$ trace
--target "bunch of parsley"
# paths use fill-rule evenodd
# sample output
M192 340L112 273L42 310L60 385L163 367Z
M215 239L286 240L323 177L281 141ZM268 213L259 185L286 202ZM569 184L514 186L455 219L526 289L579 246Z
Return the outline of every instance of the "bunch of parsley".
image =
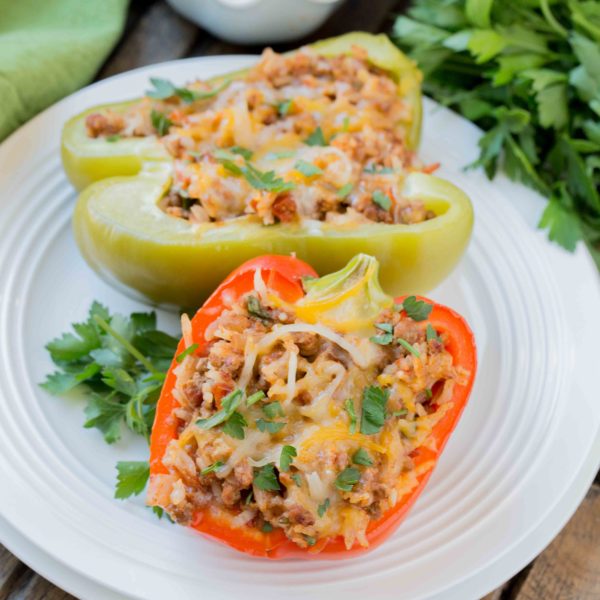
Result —
M479 142L480 156L472 167L482 166L492 179L500 165L513 180L524 182L550 199L538 226L548 229L549 238L572 252L578 239L584 239L600 268L600 2L587 0L415 0L407 15L398 17L394 27L395 39L418 63L424 74L424 89L427 94L456 110L486 131Z
M156 329L156 313L133 313L128 317L118 314L111 315L106 307L95 301L91 307L86 322L72 324L74 332L65 333L48 343L46 347L52 360L59 369L48 376L40 386L53 395L64 395L79 387L85 388L87 404L85 408L86 420L83 427L100 429L107 443L113 443L120 439L123 426L149 439L156 409L156 405L165 376L178 344L178 339ZM144 488L149 475L148 461L130 461L117 463L118 479L115 497L121 498L140 493Z

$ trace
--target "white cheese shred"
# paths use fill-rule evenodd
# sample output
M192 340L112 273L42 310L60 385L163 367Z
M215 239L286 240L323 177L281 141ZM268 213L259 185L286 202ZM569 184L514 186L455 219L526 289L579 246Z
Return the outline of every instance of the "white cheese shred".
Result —
M181 324L182 334L184 341L185 347L187 348L193 344L192 329L191 321L189 317L185 312L181 316Z

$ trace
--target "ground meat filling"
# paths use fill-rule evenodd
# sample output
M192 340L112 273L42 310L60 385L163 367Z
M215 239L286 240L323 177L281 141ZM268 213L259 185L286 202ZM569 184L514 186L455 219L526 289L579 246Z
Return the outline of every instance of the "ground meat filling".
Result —
M402 196L402 182L407 174L414 171L431 172L436 166L424 166L405 143L404 133L410 125L411 110L400 97L398 83L385 72L369 63L365 51L357 47L350 56L324 57L307 48L286 57L267 49L258 63L244 78L219 85L198 80L168 98L147 97L126 109L109 109L88 115L86 121L88 136L114 142L121 138L156 135L174 159L174 174L171 189L159 205L168 215L198 224L218 222L252 214L265 225L297 222L308 219L341 224L381 223L415 224L437 216L421 200Z
M230 519L233 527L252 527L267 532L279 527L296 545L306 548L325 538L342 536L347 547L368 545L366 530L371 520L376 520L416 485L416 471L410 456L415 448L429 443L430 430L449 408L454 384L463 384L467 374L454 367L452 357L445 349L444 337L426 330L426 323L413 321L403 310L390 309L381 313L372 332L345 335L322 326L312 326L298 320L290 307L282 309L254 292L231 304L209 327L205 335L210 344L204 356L187 356L177 368L175 393L179 406L172 417L178 419L178 437L170 443L162 460L169 473L152 477L148 502L163 507L177 523L191 524L198 510L211 509ZM361 413L374 397L385 400L381 421L369 428L361 423Z

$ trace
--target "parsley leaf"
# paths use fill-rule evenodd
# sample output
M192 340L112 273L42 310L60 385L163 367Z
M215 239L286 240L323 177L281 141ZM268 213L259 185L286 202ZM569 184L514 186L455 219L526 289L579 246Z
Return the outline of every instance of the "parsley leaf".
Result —
M146 96L156 99L162 100L174 96L176 88L173 83L166 79L150 77L150 81L153 86L153 89L146 92Z
M156 99L161 100L176 96L185 102L190 103L196 100L202 100L214 97L228 85L230 81L227 81L215 88L206 91L194 90L184 87L176 87L173 83L168 80L159 78L150 78L153 89L146 92L146 96Z
M168 118L166 114L159 111L153 109L151 112L151 121L152 125L157 132L158 136L163 136L167 134L170 128L174 123Z
M116 489L114 497L118 499L124 499L134 495L139 495L144 489L149 478L149 463L146 461L122 461L117 463L116 467L118 472Z
M316 539L314 536L306 535L308 534L303 534L304 536L304 538L308 546L311 547L315 545L317 540Z
M258 391L254 393L246 399L246 404L248 407L265 398L266 394L261 390Z
M253 152L250 150L246 148L239 146L233 146L228 149L234 154L236 154L242 156L246 161L251 160L253 156Z
M247 427L248 424L245 419L243 415L237 411L236 411L228 418L223 427L223 432L228 435L236 439L243 440L245 437L244 427Z
M362 411L360 427L360 432L367 435L371 435L379 432L384 425L386 414L386 406L389 396L389 391L376 386L369 386L364 389L362 401Z
M389 333L383 333L385 334L380 334L369 338L371 342L381 345L389 345L393 340L393 334Z
M218 470L224 465L224 461L216 461L201 471L200 474L203 476Z
M267 160L275 160L280 159L291 158L296 155L296 151L290 150L283 150L281 151L275 151L267 153L264 158Z
M319 125L304 141L304 143L310 146L326 146L328 145L326 141L322 130Z
M379 190L374 190L372 197L373 202L381 208L388 211L391 207L391 201L389 196Z
M294 481L297 487L301 487L302 485L302 479L300 474L299 473L295 473L291 475L291 477Z
M293 100L289 99L278 103L276 106L278 114L282 117L287 116L292 106Z
M349 428L350 434L355 434L357 426L357 418L354 406L354 403L352 399L347 399L344 404L344 407L349 416L350 422Z
M209 417L197 420L195 424L203 429L210 429L225 422L230 418L241 402L243 395L242 390L236 389L222 399L221 404L222 408Z
M293 460L297 455L297 451L293 446L289 445L284 445L282 448L279 467L281 471L288 471L291 464Z
M265 320L271 321L272 318L268 311L264 308L257 296L253 295L249 295L246 300L246 307L249 314L260 319Z
M376 164L363 168L363 172L367 174L374 174L378 175L383 174L393 174L394 170L391 168L382 166L378 167Z
M105 140L110 143L113 143L118 141L122 139L122 136L118 134L113 134L105 137Z
M306 177L311 177L323 174L323 170L315 165L304 160L299 160L294 164L294 169L298 171Z
M176 357L176 361L179 363L183 362L184 359L188 356L194 353L197 349L199 345L197 343L193 343L178 355Z
M281 489L275 471L274 465L268 464L255 471L253 481L257 488L266 491L277 491Z
M262 532L268 533L272 531L273 530L273 526L269 523L265 521L262 526L261 529Z
M420 356L420 352L415 348L409 342L402 338L397 338L397 342L405 348L408 352L412 354L416 357L419 358Z
M279 193L296 188L294 182L287 182L276 175L275 171L262 172L260 171L249 163L247 163L245 167L237 167L242 175L243 175L250 185L256 189L271 191L275 193Z
M408 317L415 321L422 321L428 318L433 308L431 304L421 300L417 300L415 296L410 296L405 298L402 304L402 308L406 313Z
M320 518L322 518L326 512L330 505L330 500L328 497L323 503L318 506L317 513Z
M268 421L261 418L256 420L257 428L262 432L268 432L273 434L278 432L286 426L286 422L280 422Z
M272 419L278 417L278 416L283 417L284 413L283 409L281 404L277 401L271 403L263 405L262 408L263 411L267 417Z
M352 463L365 466L369 466L373 464L373 461L367 452L363 448L359 448L352 457Z
M335 485L339 490L347 492L351 491L354 485L358 483L360 479L360 472L357 468L353 467L346 467L343 471L339 473L335 480Z
M348 183L343 186L337 191L337 196L340 198L345 198L350 194L354 187L352 183Z
M430 323L428 323L426 329L426 340L429 341L434 340L441 341L440 337L436 331Z

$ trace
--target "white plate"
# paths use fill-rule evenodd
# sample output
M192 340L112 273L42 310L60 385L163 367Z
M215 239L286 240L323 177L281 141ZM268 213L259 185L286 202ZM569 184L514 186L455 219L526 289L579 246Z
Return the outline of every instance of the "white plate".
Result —
M376 591L377 598L456 598L485 593L511 575L547 543L574 509L600 460L598 445L600 414L596 383L600 293L595 266L582 247L572 256L546 242L543 235L532 228L542 203L533 193L502 178L490 184L481 173L460 171L476 154L477 130L460 118L427 102L422 153L427 160L443 160L442 174L464 188L473 198L477 217L473 241L459 269L432 296L464 313L475 331L479 348L480 368L471 401L429 485L404 523L386 544L358 560L331 562L273 562L251 559L206 540L191 531L159 521L138 501L117 502L112 499L116 460L143 458L146 450L137 440L126 439L110 448L96 431L82 429L82 401L51 398L35 386L52 367L42 345L83 315L94 298L118 311L142 308L105 285L86 266L76 251L68 223L75 196L61 172L58 151L60 125L71 115L91 105L131 97L146 87L149 74L180 81L240 68L253 59L241 57L189 59L146 68L93 85L50 108L0 146L0 415L0 513L29 543L78 574L122 594L140 598L191 597L232 598L240 596L268 598L293 597L361 598ZM161 314L161 325L175 329L174 317Z

